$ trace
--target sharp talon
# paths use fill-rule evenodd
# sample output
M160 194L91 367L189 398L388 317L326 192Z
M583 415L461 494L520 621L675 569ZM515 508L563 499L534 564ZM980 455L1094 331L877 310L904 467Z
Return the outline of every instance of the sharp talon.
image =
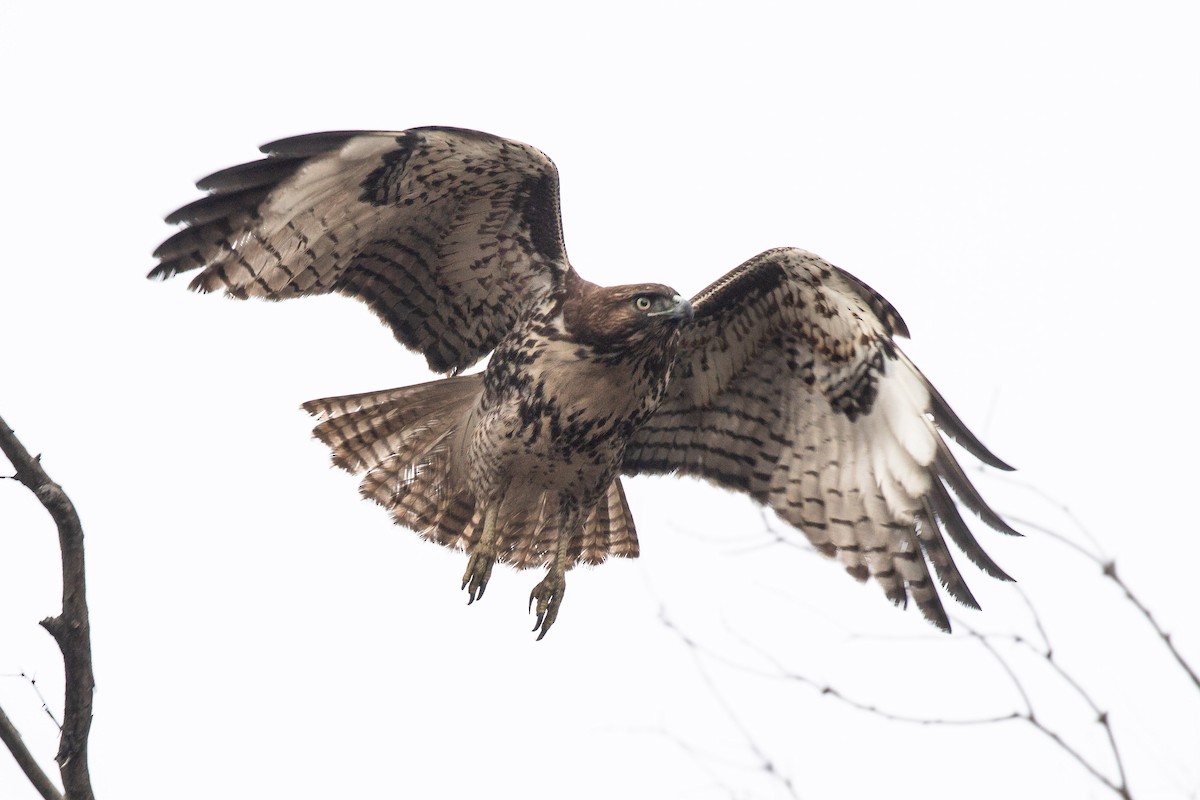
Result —
M494 563L494 556L485 551L476 551L470 556L466 570L464 574L461 588L468 592L468 605L482 598L491 574Z
M537 601L536 610L537 616L533 631L540 631L537 640L541 640L555 622L565 589L565 579L563 574L552 570L543 580L535 586L530 595L530 609L532 610L534 601Z

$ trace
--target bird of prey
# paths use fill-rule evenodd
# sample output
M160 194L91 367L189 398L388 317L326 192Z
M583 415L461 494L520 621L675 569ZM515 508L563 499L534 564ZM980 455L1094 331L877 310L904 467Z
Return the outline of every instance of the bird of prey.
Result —
M166 217L185 226L156 249L155 279L199 269L190 288L272 300L337 292L366 302L404 346L423 354L432 370L447 376L421 385L309 401L302 407L320 419L314 435L330 447L335 465L363 476L360 493L389 509L396 522L469 556L462 584L472 602L482 597L496 561L548 570L529 596L539 640L556 621L571 566L639 555L639 544L620 478L640 474L692 474L768 506L861 582L872 577L897 606L912 599L927 619L946 631L950 626L929 568L952 598L979 608L950 555L946 535L985 573L1011 581L976 542L949 492L993 529L1015 533L979 496L942 437L949 436L986 465L1011 470L979 442L894 341L909 334L897 310L868 285L811 253L793 248L770 249L743 263L691 298L656 283L604 287L583 279L567 260L561 223L557 171L551 159L531 146L476 131L427 126L400 132L352 131L308 134L266 144L263 159L215 172L196 184L209 194ZM482 373L460 374L490 354Z

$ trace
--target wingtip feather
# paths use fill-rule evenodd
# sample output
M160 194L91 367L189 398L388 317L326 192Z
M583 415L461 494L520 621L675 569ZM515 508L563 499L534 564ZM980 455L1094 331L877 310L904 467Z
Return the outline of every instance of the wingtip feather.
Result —
M347 130L309 133L274 140L260 146L259 151L270 156L292 158L303 158L328 152L339 148L351 139L357 136L377 134L389 135L385 131ZM397 132L390 135L399 135Z

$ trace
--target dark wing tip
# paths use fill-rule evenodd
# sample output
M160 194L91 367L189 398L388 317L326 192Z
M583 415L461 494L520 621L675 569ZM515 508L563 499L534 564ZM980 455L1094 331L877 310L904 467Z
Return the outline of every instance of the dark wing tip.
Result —
M213 248L213 243L229 236L232 229L256 217L258 208L282 182L294 175L304 162L304 157L270 157L217 171L197 181L197 187L209 193L167 214L164 220L169 224L183 226L159 245L152 256L161 262L146 277L155 280L166 280L180 273L207 266L205 254ZM201 288L194 283L191 288Z
M1005 471L1015 471L1016 468L1003 461L991 454L991 459L984 463L987 463L995 468Z
M272 184L227 191L216 191L183 206L165 217L165 221L170 224L184 224L192 228L229 217L239 212L247 212L254 209L267 198L273 188L297 169L294 162L284 162L290 167L289 171L280 175ZM175 237L171 237L155 253L155 257L160 257L159 252Z
M146 276L148 280L164 281L176 276L180 271L179 266L173 261L160 263L152 269Z
M922 380L930 395L933 418L938 427L944 431L975 457L989 466L1004 471L1015 471L1014 467L1002 460L994 454L970 431L962 420L952 409L944 398L930 382L921 375Z
M927 515L935 524L939 523L955 544L968 558L971 562L989 576L1002 581L1015 582L986 552L978 542L965 522L941 480L935 480L930 495L926 498Z
M272 186L289 177L295 172L303 158L296 156L271 155L267 158L219 170L197 181L196 186L199 190L225 193L266 186Z
M946 633L952 633L952 628L948 617L939 600L933 604L921 604L920 609L925 619L932 623L939 629Z
M1019 537L1023 535L1005 522L983 499L967 477L944 441L939 439L934 463L938 474L962 502L992 528L1005 534Z
M191 263L185 263L183 258L173 258L162 262L145 275L147 279L157 281L166 281L182 273L197 269L198 265ZM214 287L206 283L203 272L190 282L188 286L188 290L204 294L212 292ZM227 292L233 296L240 296L234 291Z
M352 138L365 135L400 135L399 132L395 133L362 130L309 133L275 140L261 146L259 151L271 156L289 158L305 158L324 153L339 148Z

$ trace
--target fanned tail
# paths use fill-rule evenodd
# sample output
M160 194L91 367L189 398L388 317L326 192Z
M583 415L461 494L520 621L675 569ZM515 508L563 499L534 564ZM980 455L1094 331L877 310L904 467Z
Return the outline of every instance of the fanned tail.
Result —
M389 509L395 522L416 531L425 539L470 552L482 533L484 510L470 489L465 466L454 462L456 440L483 390L481 375L446 378L415 386L308 401L302 408L320 419L313 435L331 448L333 464L352 473L366 472L359 488L362 495ZM497 522L497 560L522 568L548 565L553 560L559 531L558 502L542 493L534 503L502 501ZM619 477L612 482L587 517L581 533L567 546L571 563L599 564L609 557L638 557L639 547L634 524Z
M321 419L313 434L332 449L333 464L352 473L366 472L360 486L361 494L387 508L397 523L416 530L422 537L451 546L458 544L475 515L475 500L464 479L465 471L456 469L452 455L453 442L479 397L482 387L481 375L449 378L403 388L315 400L303 404L303 409Z

